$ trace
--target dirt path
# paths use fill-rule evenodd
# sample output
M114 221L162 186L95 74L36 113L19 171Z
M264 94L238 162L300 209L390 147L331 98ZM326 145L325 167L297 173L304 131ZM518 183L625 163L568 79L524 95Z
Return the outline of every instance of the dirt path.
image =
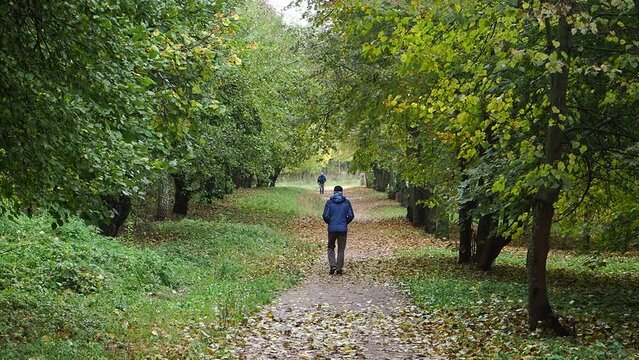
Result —
M383 219L383 210L397 205L371 190L360 188L345 189L345 194L352 202L356 217L350 228L347 242L345 272L343 276L329 276L325 252L319 254L317 263L299 286L281 294L277 301L250 320L242 333L244 348L236 350L239 359L400 359L437 358L430 353L432 348L427 333L422 325L423 318L391 280L374 280L375 263L369 260L389 257L398 250L415 248L429 244L432 240L418 230L414 229L401 218ZM300 241L310 241L325 245L326 231L325 226L318 217L316 221L300 223L296 230Z

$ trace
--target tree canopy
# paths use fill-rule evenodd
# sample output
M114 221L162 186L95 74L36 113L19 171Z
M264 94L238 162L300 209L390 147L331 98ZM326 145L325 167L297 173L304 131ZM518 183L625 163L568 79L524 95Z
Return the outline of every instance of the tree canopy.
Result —
M121 1L61 2L43 0L6 2L0 5L1 53L0 79L2 95L0 108L0 211L12 213L46 210L55 215L60 224L67 215L77 214L104 227L108 233L118 232L108 224L120 217L126 218L132 200L147 198L150 191L168 172L176 182L176 192L184 203L197 193L204 198L221 197L235 187L274 183L283 167L300 161L317 149L319 130L315 111L303 100L319 96L320 89L312 76L312 59L303 42L305 29L284 26L281 17L261 1L214 1L198 0L157 2ZM177 211L186 214L184 206Z
M638 9L633 1L596 2L592 1L498 1L494 2L452 1L370 1L314 1L315 21L325 45L323 60L329 83L337 88L332 101L339 106L331 121L349 126L351 142L357 145L356 164L363 170L385 168L409 187L416 213L427 218L423 221L408 213L414 222L434 232L437 225L431 218L455 219L459 220L460 262L477 261L486 270L504 245L521 237L529 239L528 252L530 327L537 327L539 321L561 334L568 332L556 320L547 299L545 268L551 234L570 236L601 247L627 249L637 245L638 143L639 74ZM626 225L619 226L619 218L627 219ZM419 202L428 208L419 210Z

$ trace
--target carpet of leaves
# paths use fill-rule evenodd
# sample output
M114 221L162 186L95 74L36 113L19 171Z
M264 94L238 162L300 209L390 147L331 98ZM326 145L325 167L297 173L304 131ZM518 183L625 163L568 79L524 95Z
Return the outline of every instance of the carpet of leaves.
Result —
M354 206L357 219L351 226L348 239L346 273L341 277L328 276L324 258L325 226L317 217L306 217L295 222L292 231L299 240L316 247L318 260L307 270L306 279L300 286L282 294L278 300L247 320L243 326L228 333L226 338L210 343L210 358L246 359L408 359L425 358L472 359L476 358L531 359L614 359L639 358L639 277L632 266L611 271L599 271L582 264L584 259L564 251L551 253L549 268L551 300L564 321L577 332L575 337L557 338L543 332L527 330L525 254L521 249L508 249L503 253L492 272L484 273L473 267L456 264L455 250L449 242L437 240L412 227L403 219L382 216L395 213L387 209L397 205L368 190L355 188L346 191Z

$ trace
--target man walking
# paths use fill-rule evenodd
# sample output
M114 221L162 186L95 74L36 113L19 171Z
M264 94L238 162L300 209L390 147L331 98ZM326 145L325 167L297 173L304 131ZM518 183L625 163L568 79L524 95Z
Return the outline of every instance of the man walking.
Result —
M327 179L326 178L323 172L320 172L320 174L317 180L319 186L320 192L320 194L324 194L324 185Z
M327 252L330 269L329 274L335 274L340 275L343 273L344 257L348 228L348 224L354 219L354 213L350 201L345 198L343 194L343 188L339 185L334 187L334 193L326 203L323 214L323 219L328 225L328 248ZM335 248L337 242L337 260L335 254Z

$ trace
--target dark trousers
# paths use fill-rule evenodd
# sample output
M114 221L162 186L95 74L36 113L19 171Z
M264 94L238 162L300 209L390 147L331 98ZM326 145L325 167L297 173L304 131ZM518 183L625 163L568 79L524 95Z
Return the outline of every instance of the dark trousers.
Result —
M330 267L338 270L342 270L344 265L344 258L347 235L347 232L328 232L328 246L327 254ZM337 241L337 260L336 258L335 249L336 243Z
M320 194L324 194L324 183L317 183L319 184Z

